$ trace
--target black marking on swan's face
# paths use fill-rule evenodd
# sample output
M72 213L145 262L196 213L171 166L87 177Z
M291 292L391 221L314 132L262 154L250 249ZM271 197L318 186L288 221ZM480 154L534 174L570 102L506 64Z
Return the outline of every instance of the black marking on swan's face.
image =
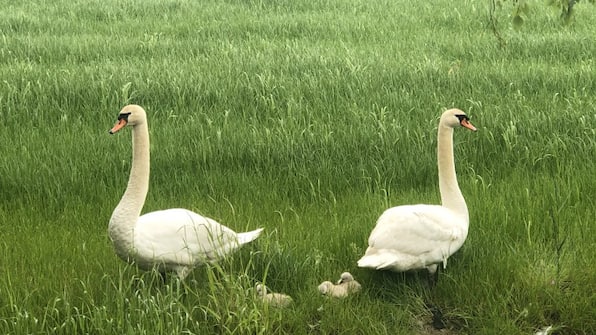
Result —
M459 121L459 125L468 129L474 131L478 130L470 123L468 116L464 114L455 114Z
M463 114L458 114L456 115L455 115L458 119L460 123L464 121L469 121L469 117L467 115Z
M127 122L128 122L128 118L131 114L131 112L127 112L125 113L120 113L118 116L117 120L119 121L123 119Z

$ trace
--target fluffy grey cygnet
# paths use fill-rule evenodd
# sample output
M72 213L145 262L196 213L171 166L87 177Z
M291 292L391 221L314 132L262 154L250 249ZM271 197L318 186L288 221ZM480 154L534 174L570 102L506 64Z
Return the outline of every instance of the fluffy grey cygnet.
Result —
M351 294L357 292L361 289L361 285L357 282L349 272L343 272L337 284L333 284L333 283L329 281L325 281L318 286L319 292L324 295L337 298L342 298L346 297Z
M338 285L341 285L347 287L347 289L350 293L354 293L359 291L361 288L361 284L357 282L354 278L351 273L347 272L343 272L345 273L342 273L338 282Z
M266 303L272 306L277 307L287 307L293 303L293 299L289 296L284 294L278 293L268 293L268 288L264 284L258 283L255 288L258 297L259 297Z

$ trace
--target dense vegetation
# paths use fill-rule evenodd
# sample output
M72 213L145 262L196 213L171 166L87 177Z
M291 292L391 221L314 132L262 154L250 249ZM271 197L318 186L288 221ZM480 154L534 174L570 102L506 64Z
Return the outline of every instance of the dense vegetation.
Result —
M429 302L441 309L449 332L456 334L530 334L549 324L557 334L596 334L596 233L594 223L596 215L596 82L595 5L576 4L576 23L561 29L557 14L538 13L518 31L506 30L507 46L501 49L487 25L487 4L474 1L411 2L350 0L244 0L1 1L0 23L0 334L207 334L431 334ZM185 283L160 282L159 277L124 264L114 254L106 232L107 222L125 187L130 166L130 131L107 135L122 105L137 102L148 110L152 147L151 185L145 211L181 206L214 218L239 232L265 226L264 236L217 266L197 268ZM436 166L436 126L441 111L452 106L466 110L479 132L455 132L455 153L460 186L470 208L471 226L467 243L449 262L434 291L425 286L425 275L376 272L355 267L377 217L385 208L406 203L439 203ZM362 293L341 301L323 299L315 289L321 281L337 279L342 271L351 271L364 287ZM292 295L294 307L278 311L255 302L252 286L262 280L273 290Z

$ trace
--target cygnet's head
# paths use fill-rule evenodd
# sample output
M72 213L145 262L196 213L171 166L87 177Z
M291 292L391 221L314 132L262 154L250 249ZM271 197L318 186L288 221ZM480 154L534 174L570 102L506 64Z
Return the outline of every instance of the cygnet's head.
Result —
M340 277L340 279L338 282L338 284L346 283L354 280L354 278L351 273L347 272L343 272Z
M262 296L266 295L267 293L267 288L264 284L258 283L255 287L255 288L257 295Z

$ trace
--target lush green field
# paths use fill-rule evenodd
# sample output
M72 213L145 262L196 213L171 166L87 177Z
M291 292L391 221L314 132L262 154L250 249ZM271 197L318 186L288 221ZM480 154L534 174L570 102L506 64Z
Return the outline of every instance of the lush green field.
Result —
M439 334L530 334L550 324L557 334L596 334L596 62L595 6L582 2L576 6L576 23L563 28L553 12L538 10L519 32L509 29L506 6L500 9L502 33L508 43L503 50L487 26L488 3L475 1L263 0L124 0L0 1L0 334L432 334L428 301L442 309L448 329ZM182 206L216 219L237 231L266 227L260 239L218 266L197 268L181 286L173 278L164 285L154 273L144 273L118 260L107 237L107 222L126 186L131 157L130 130L108 136L122 105L137 102L148 110L152 147L151 186L144 211ZM376 272L355 267L377 217L387 207L403 204L439 202L435 154L437 118L449 106L466 110L479 132L455 131L456 161L461 188L470 209L471 227L466 244L449 262L434 291L427 288L424 275ZM340 302L321 298L315 287L324 280L336 280L342 271L351 271L364 287L361 293ZM250 287L263 280L272 290L292 295L294 307L280 311L257 303Z

